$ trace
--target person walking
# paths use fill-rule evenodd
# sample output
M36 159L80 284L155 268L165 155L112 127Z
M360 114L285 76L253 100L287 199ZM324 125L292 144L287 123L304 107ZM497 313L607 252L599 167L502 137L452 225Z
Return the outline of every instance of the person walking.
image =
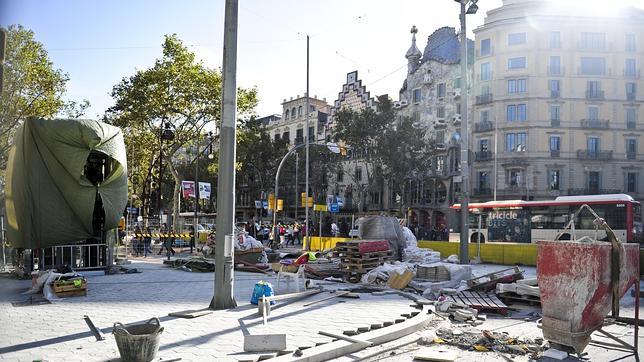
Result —
M161 255L166 244L166 240L167 236L165 236L167 233L168 231L166 222L165 224L164 222L160 228L160 232L161 236L160 239L161 245L158 255Z
M144 257L147 257L148 253L151 255L152 255L152 253L150 249L151 243L152 242L151 231L149 227L147 228L146 229L146 233L143 239L144 255Z
M293 244L296 245L296 241L297 239L297 244L301 244L301 239L300 234L301 230L300 229L301 227L296 221L293 227Z

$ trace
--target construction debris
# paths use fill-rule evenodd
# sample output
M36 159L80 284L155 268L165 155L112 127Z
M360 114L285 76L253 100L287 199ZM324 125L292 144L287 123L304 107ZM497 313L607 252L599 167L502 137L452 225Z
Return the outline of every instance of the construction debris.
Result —
M513 355L522 355L529 354L531 358L535 359L539 358L543 351L542 340L525 339L512 337L505 332L500 333L486 330L481 331L478 328L471 328L463 329L440 328L436 330L437 337L434 341L435 343L453 345L465 350L483 352L492 352L505 353Z

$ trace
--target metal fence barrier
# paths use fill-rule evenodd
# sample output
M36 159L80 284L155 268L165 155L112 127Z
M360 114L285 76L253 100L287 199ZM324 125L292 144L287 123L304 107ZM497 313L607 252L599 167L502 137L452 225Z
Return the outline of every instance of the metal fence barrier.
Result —
M83 270L89 270L106 269L108 262L108 245L104 243L86 244L62 245L45 248L40 249L40 254L38 257L34 256L34 265L38 265L41 270L51 269L61 265L67 265L76 271Z

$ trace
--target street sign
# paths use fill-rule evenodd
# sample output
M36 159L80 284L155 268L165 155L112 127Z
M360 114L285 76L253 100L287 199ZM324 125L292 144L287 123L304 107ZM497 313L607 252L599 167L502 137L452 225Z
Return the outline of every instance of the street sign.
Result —
M127 210L130 214L136 214L138 213L138 209L135 207L128 207Z
M343 198L339 196L337 196L336 199L337 204L340 208L344 206L343 203Z
M333 213L335 213L339 212L339 205L336 203L334 203L330 205L330 207L329 211Z
M258 208L262 208L262 201L260 200L255 200L255 208L260 209Z
M315 204L313 207L314 211L319 211L326 212L327 210L327 205L321 204Z
M268 204L269 205L268 201L264 200L262 200L262 207L263 209L267 209L269 208Z

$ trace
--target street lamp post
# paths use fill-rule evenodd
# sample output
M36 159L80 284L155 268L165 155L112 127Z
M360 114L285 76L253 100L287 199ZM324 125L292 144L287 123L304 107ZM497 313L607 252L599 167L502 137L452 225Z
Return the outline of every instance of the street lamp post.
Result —
M461 191L462 195L461 200L460 240L459 257L459 263L464 264L469 263L468 247L469 237L468 221L469 217L469 188L470 184L469 175L469 146L468 123L467 101L468 95L467 78L467 51L466 14L475 14L478 9L476 2L479 0L453 0L460 4L460 44L461 80L460 84L461 90L461 115L462 119L461 128Z

